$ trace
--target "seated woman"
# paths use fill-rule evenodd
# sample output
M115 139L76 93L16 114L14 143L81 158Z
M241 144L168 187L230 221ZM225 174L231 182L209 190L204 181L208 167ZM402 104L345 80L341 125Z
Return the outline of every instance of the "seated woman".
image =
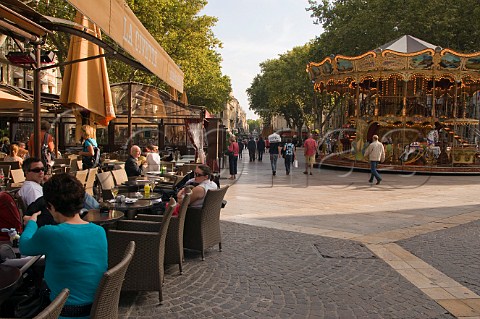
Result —
M11 144L10 146L10 150L9 155L8 155L4 157L4 161L11 161L9 162L15 161L19 162L20 167L22 166L23 162L23 158L19 156L18 157L19 150L19 146L15 144Z
M187 182L185 186L191 185L194 186L192 190L192 194L190 198L190 202L189 207L201 208L206 194L208 190L213 189L219 189L216 183L210 180L212 173L210 167L206 165L199 165L195 168L194 175L195 177ZM178 203L182 204L181 203L183 199L185 191L185 187L177 193L177 197Z
M70 294L62 311L61 317L84 317L89 315L96 291L103 274L107 270L108 260L107 243L105 230L100 226L83 221L78 214L83 206L85 192L80 182L74 177L68 174L55 174L43 186L43 195L48 208L58 225L48 225L38 228L36 221L40 212L33 214L28 222L20 240L20 252L25 255L45 255L45 280L50 290L50 300L54 300L64 287L70 289Z
M147 153L146 157L147 165L147 172L158 171L160 171L161 162L160 157L158 151L158 147L155 146L150 144L146 148Z

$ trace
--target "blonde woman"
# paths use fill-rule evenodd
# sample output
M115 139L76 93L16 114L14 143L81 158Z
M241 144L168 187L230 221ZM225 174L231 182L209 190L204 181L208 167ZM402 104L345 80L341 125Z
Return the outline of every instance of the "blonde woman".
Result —
M14 161L19 162L20 167L21 167L23 163L23 159L19 156L18 155L19 149L18 145L15 144L11 144L10 146L10 150L9 155L5 156L4 161Z
M82 129L83 149L79 153L82 157L83 170L84 169L92 168L94 163L94 148L99 146L94 138L94 128L89 125L82 125Z

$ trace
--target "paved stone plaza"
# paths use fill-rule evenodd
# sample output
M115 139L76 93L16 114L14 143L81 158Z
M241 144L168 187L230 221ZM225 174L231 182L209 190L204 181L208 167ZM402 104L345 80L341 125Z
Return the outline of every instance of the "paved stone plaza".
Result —
M196 252L187 252L183 275L178 275L178 267L173 266L167 269L164 287L164 303L158 306L158 292L123 293L120 305L121 318L480 318L480 268L478 248L480 244L479 232L480 216L477 176L429 176L384 174L382 185L376 186L368 185L368 173L316 169L313 176L302 175L303 167L294 170L292 175L286 176L282 158L278 163L277 176L272 177L268 157L262 162L248 163L248 154L239 165L239 174L236 182L221 178L222 185L232 184L226 196L228 204L222 211L222 253L215 247L208 250L204 262ZM228 177L228 171L223 171L221 177ZM304 157L299 155L301 167Z

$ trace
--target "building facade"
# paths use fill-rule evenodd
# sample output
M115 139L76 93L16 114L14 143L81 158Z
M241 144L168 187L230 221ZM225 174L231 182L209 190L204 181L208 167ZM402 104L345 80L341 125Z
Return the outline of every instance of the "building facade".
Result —
M215 116L221 119L223 124L229 132L238 135L248 134L248 126L247 122L246 113L241 107L239 102L233 95L233 93L230 93L231 100L226 103L224 110Z
M27 70L21 67L13 65L7 58L8 52L17 52L18 50L12 38L10 38L5 35L0 35L0 82L9 85L20 88L24 88L29 90L33 90L33 70ZM47 69L41 72L41 91L45 93L56 94L60 94L61 88L61 76L59 68L50 68L52 69ZM55 59L52 63L57 63L56 56Z

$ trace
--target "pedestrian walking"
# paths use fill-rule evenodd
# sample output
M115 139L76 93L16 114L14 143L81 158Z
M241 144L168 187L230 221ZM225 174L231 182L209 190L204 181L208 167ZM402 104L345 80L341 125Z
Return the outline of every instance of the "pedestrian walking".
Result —
M276 174L276 169L278 157L281 152L282 147L281 146L281 137L276 133L274 133L270 135L269 134L268 138L270 145L269 149L270 159L272 171L272 175L275 176Z
M242 140L237 140L237 141L239 148L239 159L242 159L242 155L244 148L244 144Z
M381 183L382 179L380 175L377 170L377 165L378 167L379 162L383 162L385 159L385 152L383 144L377 139L379 139L377 135L373 135L372 139L373 139L372 143L368 146L365 152L364 157L370 161L371 175L368 183L373 183L374 176L377 180L376 185Z
M237 174L237 165L239 153L239 146L236 140L235 136L231 136L229 140L230 144L228 147L229 155L229 164L230 178L228 179L235 179Z
M296 154L294 145L291 141L291 139L287 139L285 144L283 147L283 152L285 161L286 175L290 175L290 169Z
M247 147L249 152L250 162L251 162L255 161L256 145L256 143L253 137L250 137L249 141L248 142Z
M305 140L304 145L304 154L306 163L305 164L305 171L302 173L313 175L312 171L313 169L313 165L315 162L315 156L317 152L317 143L313 138L311 133L310 133L307 140Z
M265 141L262 136L260 136L257 142L258 160L261 161L262 161L263 157L263 155L265 152Z

